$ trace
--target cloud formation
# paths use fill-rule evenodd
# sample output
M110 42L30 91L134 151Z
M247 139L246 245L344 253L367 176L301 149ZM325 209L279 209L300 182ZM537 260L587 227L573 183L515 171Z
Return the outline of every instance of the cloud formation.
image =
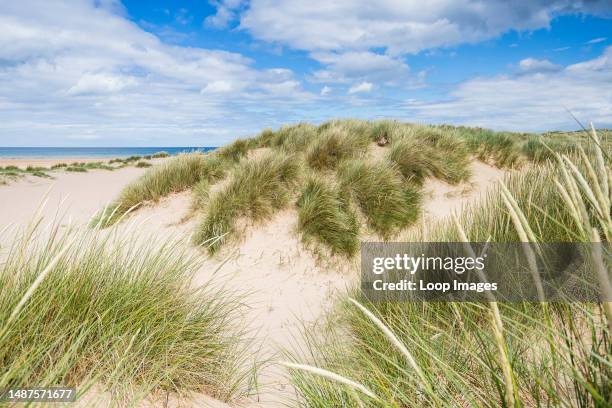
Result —
M105 145L217 145L271 126L300 121L318 121L341 116L449 122L527 130L573 126L565 106L581 117L612 126L612 78L611 47L606 48L601 56L565 67L535 56L513 62L509 70L514 74L482 76L451 84L426 93L428 66L412 70L407 61L420 51L491 39L508 30L529 30L547 26L555 15L579 12L609 15L612 4L608 1L539 0L518 2L467 0L426 2L386 0L376 3L354 0L300 2L271 0L212 0L217 10L201 24L217 29L238 27L274 47L303 51L309 68L293 70L266 62L261 64L239 53L172 44L149 32L131 20L119 0L24 0L0 3L0 132L0 145L50 145L95 143ZM190 24L191 13L179 10L168 17L178 24ZM284 64L282 52L275 60ZM602 36L589 42L603 43Z
M91 138L92 133L107 139L109 144L135 143L142 139L143 143L161 143L169 138L179 143L208 143L204 138L212 136L215 144L251 131L253 123L252 109L285 112L294 104L310 97L290 70L260 70L253 68L253 61L239 54L216 50L168 45L125 18L121 3L110 1L94 1L64 0L51 3L43 0L25 0L18 2L1 2L0 8L0 72L0 119L4 123L0 135L3 144L24 145L28 137L40 137L40 129L44 128L45 140L39 143L46 145L61 143L64 137ZM227 117L234 117L228 124Z
M365 81L354 85L349 88L348 92L349 94L362 93L366 93L371 92L373 88L373 84Z
M553 63L546 59L538 59L529 57L531 58L522 59L519 63L519 67L522 72L528 72L530 73L537 72L556 71L562 68L558 65Z
M579 117L592 121L600 126L610 126L612 122L612 57L612 47L608 47L600 57L560 69L544 72L535 72L514 76L503 75L491 77L476 78L464 82L451 92L449 100L441 102L406 104L406 110L422 120L439 122L442 117L447 121L500 129L528 130L547 130L572 126L572 119L567 110Z
M385 0L373 2L366 0L313 0L306 2L298 0L252 0L248 8L240 18L240 26L262 40L281 43L291 47L310 51L357 50L366 50L374 48L383 48L391 55L414 53L427 49L481 41L493 38L509 30L532 30L547 27L554 16L578 12L609 16L612 11L612 3L607 0L594 0L579 2L572 0L493 0L483 1L471 0L407 1Z

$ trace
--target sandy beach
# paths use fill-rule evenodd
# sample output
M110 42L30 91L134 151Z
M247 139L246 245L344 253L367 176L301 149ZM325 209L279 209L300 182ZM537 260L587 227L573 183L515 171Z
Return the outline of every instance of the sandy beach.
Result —
M110 157L99 157L93 158L89 157L85 158L75 157L47 158L10 158L0 157L0 167L15 166L24 169L29 166L34 167L50 167L57 164L85 163L102 162L107 162L115 157L108 156Z
M269 361L261 369L259 375L260 386L258 394L239 406L260 407L280 407L294 395L294 391L282 369L273 363L282 355L283 350L294 350L301 347L299 334L304 327L321 320L332 307L335 298L358 280L358 261L322 262L303 246L297 233L295 210L284 210L265 223L247 227L239 243L229 246L213 257L207 258L195 278L194 284L213 281L231 291L239 293L247 306L244 324L252 339L252 360ZM94 214L116 197L125 185L141 176L146 169L128 167L112 171L96 170L85 173L74 174L59 172L51 179L28 177L0 187L0 225L25 225L38 209L42 208L42 216L49 220L59 216L64 222L87 223ZM503 171L476 161L472 166L473 178L471 182L454 186L435 180L428 181L425 186L424 222L445 216L476 199L505 175ZM190 214L190 191L163 198L157 205L149 205L137 211L122 228L137 228L143 238L189 236L198 220ZM187 243L189 250L203 253Z

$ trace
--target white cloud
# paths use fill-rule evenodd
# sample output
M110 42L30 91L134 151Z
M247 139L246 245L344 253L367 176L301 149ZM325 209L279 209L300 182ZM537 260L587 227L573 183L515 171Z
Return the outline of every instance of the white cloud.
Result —
M612 4L607 0L596 0L578 3L572 0L523 0L510 2L505 0L476 1L472 0L442 0L425 2L418 0L385 0L373 2L368 0L313 0L306 2L298 0L252 0L250 6L241 16L240 27L249 31L259 39L283 43L292 47L309 51L366 50L374 48L384 48L391 54L415 53L427 49L481 41L495 37L511 29L530 30L547 27L554 15L579 12L608 13L612 12Z
M201 93L223 93L232 92L233 88L231 81L221 80L211 82L204 87L201 91Z
M68 89L67 93L70 95L97 94L107 94L119 92L129 86L133 86L137 83L136 79L131 77L103 73L91 74L87 73L80 77L76 84Z
M204 24L209 27L220 29L227 27L232 19L234 18L234 13L226 7L220 6L217 10L216 14L206 17L204 21Z
M349 88L348 92L349 94L362 93L366 93L371 92L373 88L373 84L369 82L362 82L354 85Z
M268 126L294 114L296 106L305 106L313 96L304 90L292 71L285 69L260 70L253 67L253 61L237 53L169 45L125 18L120 3L111 1L63 0L52 2L40 0L0 3L0 82L0 119L0 145L60 144L69 139L88 138L100 140L106 145L175 143L187 145L219 144L233 137L257 131L260 126ZM230 116L237 119L228 122Z
M607 40L607 37L598 37L600 38L595 38L588 41L584 44L595 44L599 43L604 42Z
M213 28L222 29L228 27L231 22L237 17L237 9L243 5L244 1L242 0L222 0L218 1L214 0L210 3L216 7L216 13L205 18L204 23L207 26Z
M252 0L247 8L243 9L240 16L240 28L249 32L258 39L310 52L311 57L323 64L324 68L315 72L312 79L319 82L345 82L366 81L385 86L404 84L408 87L423 86L417 79L411 78L408 67L401 57L413 53L467 43L475 43L496 37L510 30L533 30L547 27L555 16L564 14L586 12L598 14L611 14L612 3L607 0L591 0L587 2L577 2L573 0L490 0L486 1L470 0L440 0L432 1L410 0L384 0L373 2L369 0L313 0L306 2L299 0Z
M316 60L325 65L325 69L314 72L313 78L315 81L344 83L359 80L367 80L373 82L384 82L388 84L395 84L405 82L409 80L410 69L401 59L366 51L339 53L329 52L317 52L310 55Z
M331 88L327 86L323 86L323 87L320 92L321 97L322 96L326 96L331 93Z
M555 71L561 69L560 66L553 63L546 59L525 58L519 62L519 67L521 71L531 73L536 72Z
M600 57L580 63L571 65L556 71L538 72L513 76L504 75L500 76L476 78L463 83L451 93L451 99L447 101L415 104L405 104L411 116L415 116L421 120L438 122L445 121L500 129L525 130L549 130L555 128L574 128L575 124L566 109L585 121L592 121L599 126L612 126L612 47L608 47Z
M184 8L180 8L175 15L175 21L181 25L185 25L189 24L193 20L193 16L190 15L188 10Z

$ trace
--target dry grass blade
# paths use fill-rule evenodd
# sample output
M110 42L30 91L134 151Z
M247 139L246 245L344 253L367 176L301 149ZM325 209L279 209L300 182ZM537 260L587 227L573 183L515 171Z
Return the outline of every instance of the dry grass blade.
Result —
M489 308L491 325L499 354L499 363L502 369L504 379L505 391L505 399L508 407L515 407L515 400L516 386L513 379L512 368L509 362L507 345L504 338L503 323L497 302L493 300L489 302ZM475 253L469 243L468 237L456 216L453 214L453 219L462 241L466 244L470 256L475 257ZM493 298L493 295L487 292L489 298ZM480 279L484 281L484 276Z
M595 151L595 155L598 172L601 178L601 184L604 195L608 197L608 200L610 200L610 189L609 180L607 176L606 167L604 158L603 151L599 137L592 123L590 124L591 132L591 136L596 146Z
M610 276L609 271L604 262L602 246L598 231L593 228L592 235L592 255L600 286L602 301L608 325L608 329L612 334L612 285L610 281Z
M575 164L566 156L563 156L563 159L571 171L577 183L589 201L594 207L597 211L600 218L609 218L609 212L607 215L601 207L599 202L596 197L591 187Z
M421 369L412 355L402 342L397 337L383 322L370 311L354 299L349 297L350 302L352 303L368 317L385 335L390 341L403 355L408 363L417 375L423 387L427 390L429 395L434 395L433 388Z
M22 297L13 310L6 322L0 336L1 340L3 336L7 332L10 325L20 312L27 302L49 273L60 260L65 253L69 250L76 239L74 236L55 256L39 274Z
M533 242L535 246L535 236L528 225L525 217L508 190L502 182L501 185L502 198L509 212L515 228L523 245L522 247L528 262L529 267L540 301L545 302L545 295L543 285L538 270L535 252L532 247ZM530 235L533 240L530 240Z
M299 364L288 362L279 362L279 364L291 369L305 371L348 386L357 390L364 394L373 399L379 399L376 395L361 384L357 382L330 371L309 365Z

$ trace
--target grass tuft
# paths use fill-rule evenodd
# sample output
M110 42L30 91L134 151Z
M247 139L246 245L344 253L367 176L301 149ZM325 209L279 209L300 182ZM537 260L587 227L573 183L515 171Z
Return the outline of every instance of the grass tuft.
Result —
M168 152L164 151L159 151L161 152L157 152L150 156L153 158L166 158L170 156Z
M278 148L289 153L296 153L303 152L307 147L317 136L317 127L313 125L305 123L300 123L300 124L282 127L270 137L266 147Z
M196 153L189 153L176 156L161 164L150 169L141 177L124 188L115 202L102 212L92 221L93 225L109 226L116 222L131 209L148 201L156 201L170 194L182 191L191 187L201 180L215 181L225 176L226 163L216 155Z
M300 170L300 165L292 156L281 156L271 153L257 159L242 161L234 171L227 185L210 197L208 204L208 210L204 218L196 230L193 241L198 245L206 245L210 253L216 252L235 232L235 225L238 219L244 217L254 221L262 220L271 216L273 212L285 206L289 201L290 188L296 183Z
M192 209L196 210L200 209L204 209L206 205L209 201L210 195L210 182L206 179L202 179L194 185L192 193Z
M298 227L305 240L313 239L329 248L333 254L338 253L350 257L354 255L359 247L358 235L359 231L359 225L355 215L347 202L341 195L338 189L319 178L311 178L306 184L297 202L298 212Z
M241 159L246 156L247 153L251 146L249 140L243 139L238 139L230 144L217 149L214 153L224 160L233 162L237 162Z
M433 128L421 128L410 136L396 138L392 144L388 155L389 160L396 164L405 177L421 185L427 177L435 177L451 184L456 184L468 180L470 176L469 165L471 160L463 141L458 138Z
M338 169L338 175L342 191L349 195L354 197L367 220L369 226L379 235L386 239L416 220L419 212L420 193L416 187L409 183L405 182L396 166L386 161L374 163L369 163L363 160L353 160L345 163Z
M468 147L480 160L491 163L500 168L517 167L521 165L524 159L521 154L520 143L517 136L507 132L496 132L484 129L478 129L469 132L464 135Z
M140 168L144 168L151 167L152 165L151 163L144 161L139 161L135 166L135 167Z
M106 234L95 230L81 231L70 228L64 231L57 223L45 232L38 222L15 237L14 242L3 255L3 262L0 266L0 360L2 364L0 388L35 384L40 387L62 385L76 387L82 393L92 386L102 392L109 392L117 405L129 404L148 396L162 395L168 392L184 395L191 392L203 392L224 400L236 398L248 391L247 373L240 362L243 346L232 322L238 315L237 302L207 286L195 289L189 283L201 262L175 241L144 240L133 234Z
M353 158L365 153L368 143L367 139L357 134L352 134L348 132L346 128L337 125L326 127L312 143L306 153L307 164L313 169L318 170L327 170L336 168L341 161Z
M76 166L72 165L70 166L65 168L65 171L72 172L86 172L88 171L86 167L82 166Z

